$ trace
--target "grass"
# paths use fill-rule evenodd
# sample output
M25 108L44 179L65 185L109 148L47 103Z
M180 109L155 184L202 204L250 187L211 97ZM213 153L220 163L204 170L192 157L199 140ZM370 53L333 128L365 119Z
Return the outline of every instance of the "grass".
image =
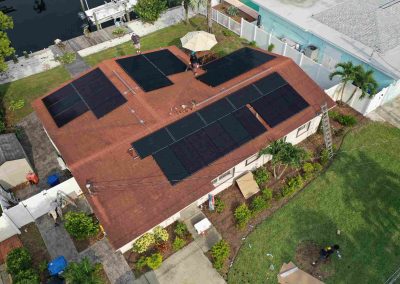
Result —
M206 30L206 19L200 15L191 19L189 24L181 23L162 29L143 37L141 40L141 47L142 51L168 46L175 45L181 48L180 38L190 31L202 30ZM247 41L241 38L228 30L217 24L213 24L213 32L216 36L218 43L212 50L213 51L220 55L227 54L246 45ZM106 59L132 54L134 53L134 48L131 42L127 42L108 49L88 56L84 58L84 59L88 65L93 66Z
M400 174L400 157L397 152L400 142L400 130L379 123L368 123L358 130L352 131L345 139L343 146L331 167L286 205L258 226L246 239L228 275L228 284L242 283L277 283L276 275L283 262L295 261L295 252L299 243L307 240L315 242L322 247L336 242L341 248L342 260L335 256L322 268L330 275L325 283L383 283L399 267L400 245ZM273 271L269 269L272 263L276 267ZM341 235L336 234L337 229L341 230ZM267 253L271 253L273 258L268 258Z
M31 102L37 98L45 94L62 83L70 79L70 76L64 67L56 67L56 68L40 73L28 77L12 82L0 85L0 97L4 111L5 111L7 123L10 126L18 122L24 117L32 112ZM13 111L9 110L10 102L19 100L20 99L24 99L24 106L20 109Z

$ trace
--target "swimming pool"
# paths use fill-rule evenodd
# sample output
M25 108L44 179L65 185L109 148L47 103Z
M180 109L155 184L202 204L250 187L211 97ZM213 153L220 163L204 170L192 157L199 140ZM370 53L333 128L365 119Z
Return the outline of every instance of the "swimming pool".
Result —
M259 10L259 6L250 0L240 0L240 2L241 2L247 6L253 9L258 12Z

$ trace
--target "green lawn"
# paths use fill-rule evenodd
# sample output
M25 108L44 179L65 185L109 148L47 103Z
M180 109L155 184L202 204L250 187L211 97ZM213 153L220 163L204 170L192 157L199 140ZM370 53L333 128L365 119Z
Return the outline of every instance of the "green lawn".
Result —
M33 111L31 104L32 101L50 91L62 83L70 79L70 76L64 67L56 67L56 68L40 73L28 77L12 82L0 85L0 97L4 111L5 111L8 125L12 125L16 123L24 117ZM9 105L12 100L18 100L20 99L24 99L25 104L23 108L13 111L9 110Z
M295 259L295 252L299 242L310 240L322 246L337 243L341 246L342 260L334 256L329 264L325 264L325 270L332 274L325 282L330 283L382 283L400 266L400 157L399 153L400 139L400 130L377 123L370 123L358 131L353 131L346 138L338 156L327 172L318 178L307 188L272 216L259 225L246 239L228 275L228 284L259 283L277 283L276 275L282 263ZM276 267L274 271L269 270L271 263ZM267 253L273 253L273 261L268 257ZM337 229L341 229L341 235L336 235Z
M191 19L189 24L181 23L157 31L142 38L141 41L141 47L143 51L167 46L175 45L179 47L181 46L180 39L182 37L187 33L191 31L202 30L206 30L206 19L200 15ZM216 36L218 43L212 50L221 55L229 53L244 46L248 42L245 40L240 38L228 30L217 24L213 24L213 32ZM93 66L106 59L131 54L135 51L131 42L127 42L117 46L88 56L84 58L89 65Z

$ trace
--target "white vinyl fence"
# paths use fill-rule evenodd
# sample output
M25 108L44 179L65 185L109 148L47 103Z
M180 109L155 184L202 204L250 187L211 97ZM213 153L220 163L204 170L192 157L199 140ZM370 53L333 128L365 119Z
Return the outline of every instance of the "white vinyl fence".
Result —
M265 49L272 43L274 47L272 52L278 54L291 58L297 64L329 95L335 100L339 99L338 92L341 88L340 79L336 77L331 80L329 78L331 70L319 63L314 61L300 52L261 28L258 28L255 24L248 22L242 18L240 24L224 14L212 8L212 17L214 21L230 30L249 41L254 41L258 47ZM400 80L383 89L371 99L367 98L360 99L361 92L358 90L348 104L353 108L364 115L374 110L381 105L399 96L400 96ZM356 88L349 83L344 92L343 101L346 102ZM198 12L206 16L206 10L202 9Z
M0 218L0 242L16 234L20 234L19 228L34 221L38 218L46 214L52 209L51 204L56 198L59 191L73 199L82 193L80 188L74 177L70 179L52 188L42 191L35 195L25 200L21 201L15 206L8 209L4 209L2 216Z

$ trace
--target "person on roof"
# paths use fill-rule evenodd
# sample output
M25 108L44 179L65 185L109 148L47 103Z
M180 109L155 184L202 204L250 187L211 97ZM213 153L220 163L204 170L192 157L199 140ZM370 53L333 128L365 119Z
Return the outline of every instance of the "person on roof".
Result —
M197 70L199 67L199 60L197 56L195 51L192 51L190 55L190 68L193 72L196 77L197 74Z
M141 53L140 36L133 32L131 36L132 42L133 40L134 48L136 49L136 53L139 54Z

